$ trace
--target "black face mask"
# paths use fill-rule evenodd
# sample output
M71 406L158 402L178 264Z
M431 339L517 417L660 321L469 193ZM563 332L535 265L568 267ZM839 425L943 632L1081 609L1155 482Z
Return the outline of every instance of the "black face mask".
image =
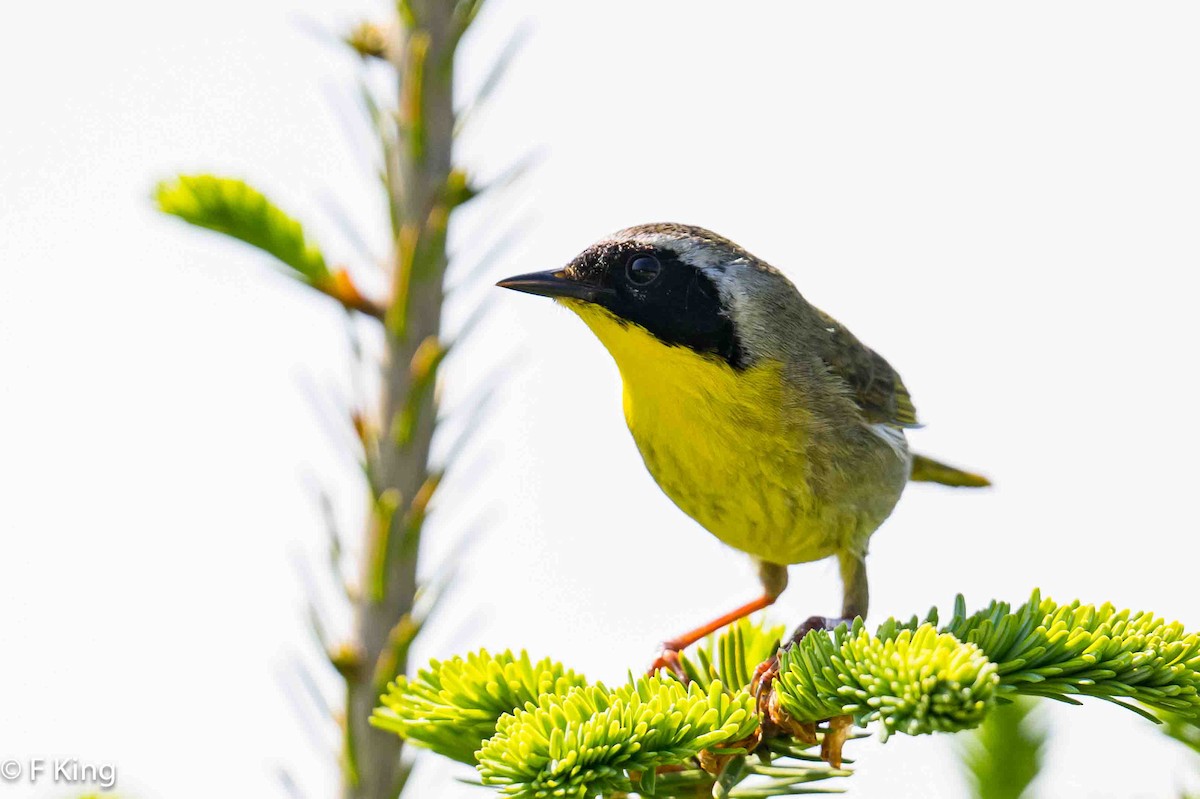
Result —
M717 287L704 272L682 261L673 250L629 243L605 245L586 251L569 264L562 274L570 280L598 289L591 300L619 318L644 328L665 344L687 347L701 354L718 356L737 369L745 367L745 355L737 339L732 322L720 304Z

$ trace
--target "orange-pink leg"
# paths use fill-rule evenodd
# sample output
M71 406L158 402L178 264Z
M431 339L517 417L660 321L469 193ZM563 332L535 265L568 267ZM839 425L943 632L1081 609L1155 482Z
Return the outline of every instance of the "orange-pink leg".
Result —
M648 673L652 674L663 668L668 668L681 679L685 677L680 662L678 653L705 637L733 623L773 604L786 588L787 582L787 566L763 561L758 561L759 578L764 590L762 596L678 637L663 642L660 653L653 663Z
M777 595L766 594L742 606L682 635L661 643L661 651L648 671L652 674L663 668L668 668L678 676L683 677L682 668L680 664L678 653L705 637L757 611L772 605L777 600Z

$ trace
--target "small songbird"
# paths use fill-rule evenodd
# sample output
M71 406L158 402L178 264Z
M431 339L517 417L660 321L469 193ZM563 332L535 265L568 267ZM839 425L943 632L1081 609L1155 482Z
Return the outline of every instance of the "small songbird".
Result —
M785 275L728 240L701 228L678 224L650 224L627 228L589 247L562 269L521 275L500 281L500 287L551 297L577 314L610 352L622 377L624 416L645 464L667 497L721 541L757 560L763 596L666 643L656 666L673 664L675 653L720 628L773 603L787 586L787 565L837 557L844 586L841 616L847 620L868 613L868 586L864 560L871 535L890 514L909 480L975 487L989 485L986 479L909 452L904 430L919 426L911 397L895 370L839 323L806 301Z

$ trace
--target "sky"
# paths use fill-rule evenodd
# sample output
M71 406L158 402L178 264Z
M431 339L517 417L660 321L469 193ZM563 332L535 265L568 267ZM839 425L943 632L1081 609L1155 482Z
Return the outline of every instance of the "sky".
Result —
M1200 384L1194 364L1200 121L1200 9L1190 3L841 4L491 1L458 62L465 99L516 30L527 37L505 83L459 143L461 162L487 178L534 150L542 157L528 179L454 222L450 329L487 298L493 313L447 364L442 397L451 414L490 386L497 397L430 523L427 576L453 564L456 580L436 625L417 645L417 662L487 646L555 656L596 679L616 680L653 657L654 644L755 595L754 569L674 508L648 478L622 422L616 368L581 323L551 303L490 288L505 275L561 265L591 242L628 224L670 220L708 226L785 271L810 301L837 317L900 371L927 426L909 436L915 450L989 473L995 489L968 493L914 485L871 543L872 621L948 606L959 591L973 608L995 598L1021 602L1035 586L1051 597L1150 609L1197 629L1195 490L1200 433L1188 410ZM19 4L0 24L0 100L0 498L0 760L63 757L116 765L122 795L195 799L232 787L241 795L286 796L277 774L286 769L306 798L332 795L335 734L307 695L337 704L336 678L320 670L306 625L305 596L316 592L334 638L350 623L328 574L314 491L330 491L343 529L357 531L364 498L333 413L354 395L342 313L276 273L262 255L156 215L148 199L153 182L178 172L211 171L247 178L300 217L331 258L366 273L387 247L363 130L354 114L356 63L326 34L384 10L384 3L213 0L207 3ZM1039 794L1162 798L1198 781L1195 764L1133 714L1098 702L1046 710L1055 736ZM851 796L952 797L963 795L949 738L856 742ZM840 594L832 563L799 565L771 618L790 623L836 609ZM419 795L481 796L450 781L463 772L424 758L417 771ZM517 246L473 275L469 267L497 233L520 224ZM69 788L0 782L3 797L66 796ZM361 246L335 221L334 205L363 232ZM316 664L313 692L298 674Z

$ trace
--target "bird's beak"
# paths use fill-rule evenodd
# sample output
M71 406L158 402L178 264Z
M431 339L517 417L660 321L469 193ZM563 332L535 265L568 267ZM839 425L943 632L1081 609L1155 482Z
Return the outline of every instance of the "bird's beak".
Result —
M557 298L571 298L595 303L612 294L611 289L606 289L573 279L566 274L564 270L551 270L520 275L498 281L497 286L535 295Z

